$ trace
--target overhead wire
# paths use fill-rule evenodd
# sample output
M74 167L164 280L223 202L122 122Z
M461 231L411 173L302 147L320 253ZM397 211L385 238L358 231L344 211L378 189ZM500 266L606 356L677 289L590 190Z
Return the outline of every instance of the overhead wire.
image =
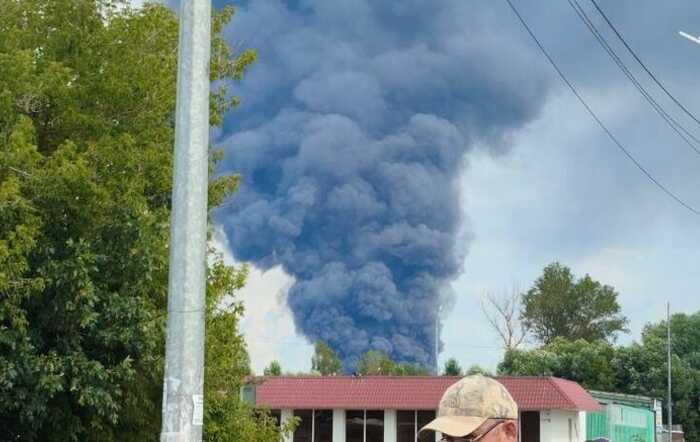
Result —
M524 28L533 40L539 49L555 70L564 83L565 83L591 116L613 142L623 153L648 179L668 196L685 208L696 215L700 216L700 211L684 201L650 174L621 143L607 127L592 109L581 95L573 84L568 79L548 52L544 47L520 13L511 0L505 0Z
M646 65L640 58L627 42L625 39L595 0L590 0L591 2L603 18L608 25L633 57L641 66L658 86L663 90L665 94L691 118L697 123L700 124L700 120L667 89L664 85L657 77Z
M663 108L644 87L624 63L597 28L590 18L583 9L577 0L567 0L578 16L591 32L601 46L635 87L652 107L678 136L697 154L700 155L700 150L691 140L700 145L700 140L696 137L663 109Z

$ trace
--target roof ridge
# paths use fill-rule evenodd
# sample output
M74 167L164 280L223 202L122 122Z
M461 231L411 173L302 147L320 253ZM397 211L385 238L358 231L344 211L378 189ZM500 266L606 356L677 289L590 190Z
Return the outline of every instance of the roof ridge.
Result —
M569 395L564 392L557 381L560 380L564 380L566 379L559 378L552 376L547 376L546 379L553 385L556 390L563 398L573 408L577 408L577 404L569 397Z

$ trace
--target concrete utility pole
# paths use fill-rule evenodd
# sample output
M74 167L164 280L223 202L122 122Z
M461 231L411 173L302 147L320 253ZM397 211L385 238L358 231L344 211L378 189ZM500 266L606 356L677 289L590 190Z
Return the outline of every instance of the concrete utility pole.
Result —
M203 406L206 259L209 113L210 84L209 79L211 12L211 0L180 0L180 15L174 167L171 224L166 353L163 394L161 442L190 442L202 440Z
M671 323L670 306L670 302L667 302L667 343L668 359L667 363L668 367L668 401L667 405L668 419L669 442L673 441L672 440L672 398L671 391L672 383L671 370L672 366L671 365L672 361L671 356Z

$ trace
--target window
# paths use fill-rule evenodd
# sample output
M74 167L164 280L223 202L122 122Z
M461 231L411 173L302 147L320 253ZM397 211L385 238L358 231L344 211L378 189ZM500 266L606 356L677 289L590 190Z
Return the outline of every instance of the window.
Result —
M347 410L346 415L346 442L364 442L364 410Z
M383 442L384 430L384 410L367 410L365 422L366 430L366 438L365 442Z
M300 422L294 433L293 442L332 442L333 426L333 414L332 410L295 410L294 415L300 418Z
M416 424L416 414L415 410L397 410L397 442L415 442Z
M332 442L333 432L333 410L314 410L314 442Z
M293 442L312 442L312 438L313 418L312 410L294 410L294 416L300 418L299 424L294 433Z
M435 432L431 431L427 431L423 432L418 435L418 431L424 426L434 419L436 414L434 410L399 410L397 413L397 442L434 442L435 438Z
M417 425L416 432L417 432L426 425L433 420L436 416L436 412L433 410L417 410ZM420 442L435 442L435 432L430 430L426 430L420 434L417 440Z
M383 442L384 430L384 410L348 410L346 413L346 442Z

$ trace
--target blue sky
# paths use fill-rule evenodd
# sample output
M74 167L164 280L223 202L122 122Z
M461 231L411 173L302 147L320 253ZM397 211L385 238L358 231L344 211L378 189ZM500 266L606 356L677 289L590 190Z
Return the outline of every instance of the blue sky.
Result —
M645 323L662 319L667 298L676 312L699 310L700 218L675 203L650 183L612 144L556 76L503 2L457 0L388 2L353 0L302 0L291 2L250 0L236 3L237 13L226 35L233 44L256 49L260 59L234 91L243 102L213 134L215 143L227 152L222 171L242 171L245 180L237 202L219 214L219 243L232 260L250 260L256 268L242 294L248 312L243 324L255 371L277 358L288 371L309 370L311 349L306 336L330 336L338 346L368 345L401 353L430 338L427 331L438 305L443 304L440 363L453 356L464 366L477 363L493 369L501 357L500 342L485 322L478 303L482 294L529 287L548 262L561 261L579 275L586 273L618 290L623 311L630 320L631 334L619 337L622 343L636 339ZM652 174L690 204L699 207L700 156L689 149L661 120L613 64L566 3L514 1L535 32L606 124ZM697 74L700 67L700 47L678 36L678 30L700 35L700 3L689 1L662 3L648 1L598 2L648 66L688 108L700 114ZM617 43L589 2L580 2L636 74L669 112L700 138L700 127L664 98ZM409 237L395 260L383 237L396 238L396 226L413 224L444 234L424 243ZM372 311L338 308L334 318L340 325L351 319L353 337L314 321L335 305L353 304L359 299L379 302ZM424 165L407 180L376 181L387 173L374 165L391 162ZM359 195L381 181L396 192L375 198L390 208L382 212ZM429 284L419 281L432 294L422 297L406 288L418 283L405 270L438 274ZM406 195L418 208L435 208L414 215L398 204ZM380 234L360 238L356 224L373 225ZM427 263L406 258L415 249L436 258ZM343 218L329 218L333 210L359 217L343 228ZM411 320L402 320L402 303L417 305ZM350 275L345 290L332 295L341 275ZM409 343L411 321L426 331ZM355 341L355 334L365 326L373 331L364 341ZM397 145L412 152L409 160L391 150ZM378 264L368 269L356 261L362 257ZM312 238L307 231L314 226L326 232ZM449 156L447 163L435 162L435 152ZM341 212L336 201L356 203ZM403 343L383 342L388 335ZM321 312L307 313L322 304ZM375 326L383 319L392 325Z

